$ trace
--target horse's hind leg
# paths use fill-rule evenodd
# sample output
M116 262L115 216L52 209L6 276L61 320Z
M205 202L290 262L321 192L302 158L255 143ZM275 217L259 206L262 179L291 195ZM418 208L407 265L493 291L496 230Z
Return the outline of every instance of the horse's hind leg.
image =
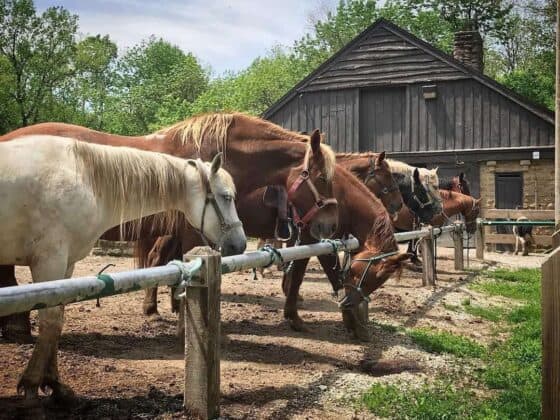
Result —
M0 318L0 326L2 333L4 339L18 343L33 343L33 338L31 334L31 326L29 318L29 311ZM0 287L17 286L17 281L15 277L15 267L12 265L0 265Z
M26 400L33 400L38 398L38 387L53 389L53 397L59 399L67 399L73 396L71 389L59 381L57 362L58 341L62 332L64 309L62 305L56 307L39 310L39 335L30 360L18 384L18 390L24 393ZM65 274L73 272L71 268L67 271L66 257L59 255L51 255L47 258L35 261L31 268L34 283L64 278Z

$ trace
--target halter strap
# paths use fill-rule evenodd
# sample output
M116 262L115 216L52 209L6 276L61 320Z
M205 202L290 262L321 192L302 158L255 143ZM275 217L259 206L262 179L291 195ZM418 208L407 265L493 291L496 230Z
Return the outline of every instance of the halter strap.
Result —
M197 168L201 181L203 187L206 193L205 202L202 213L201 220L200 229L193 228L198 232L206 246L211 246L210 242L204 233L204 225L207 207L211 204L220 223L220 237L216 246L220 247L226 234L235 228L244 226L240 220L234 222L228 223L226 221L222 211L219 206L210 185L210 181L200 161L199 160L195 160Z
M309 162L311 148L308 144L304 157L302 171L299 176L294 182L288 190L288 199L291 205L294 222L298 228L302 229L308 225L309 223L321 209L330 204L337 205L337 200L334 198L330 198L326 199L322 197L313 183L310 179ZM302 217L293 202L293 199L296 191L305 183L311 192L314 200L314 204Z

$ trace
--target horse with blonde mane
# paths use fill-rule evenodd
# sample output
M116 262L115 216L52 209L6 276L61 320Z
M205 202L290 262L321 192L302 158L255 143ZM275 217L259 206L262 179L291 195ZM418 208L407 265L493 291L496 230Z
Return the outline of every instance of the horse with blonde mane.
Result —
M39 135L29 135L17 140L0 144L0 190L6 199L0 201L0 264L29 265L34 283L71 277L75 263L87 256L98 238L107 230L124 222L140 219L144 216L169 211L180 211L192 226L201 230L203 235L236 253L243 252L246 246L246 238L234 205L235 187L231 176L221 168L222 158L218 153L210 165L200 161L179 159L171 156L126 148L118 148L89 144L62 137ZM58 341L62 331L64 306L39 309L39 335L30 360L18 384L18 391L23 392L26 400L37 401L39 389L51 389L54 399L65 400L73 396L72 390L60 381L57 363Z
M233 177L239 198L256 189L269 185L279 185L290 191L290 200L315 237L329 237L336 230L338 214L336 203L332 200L332 180L335 164L334 152L321 142L319 131L306 135L286 130L270 122L240 113L214 113L193 117L149 135L132 137L99 132L84 127L60 123L43 123L19 129L0 137L0 142L12 141L26 135L45 134L74 138L83 142L115 146L126 146L142 150L159 152L182 158L201 158L208 161L218 152L225 153L224 167ZM106 240L138 240L138 257L142 267L148 259L149 251L159 235L174 233L180 237L188 226L180 216L174 224L143 222L141 230L127 229L113 229L102 236ZM17 314L2 320L3 337L26 342L32 340L28 314ZM15 273L13 265L0 266L0 287L16 285ZM145 313L156 313L158 308L154 305L145 308ZM195 245L183 240L184 253ZM153 289L146 294L154 294Z

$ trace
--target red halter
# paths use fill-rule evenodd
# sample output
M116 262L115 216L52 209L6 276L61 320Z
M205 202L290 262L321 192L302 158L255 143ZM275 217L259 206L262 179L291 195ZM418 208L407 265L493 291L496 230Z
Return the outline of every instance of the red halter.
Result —
M293 210L293 218L294 222L298 228L302 229L306 227L320 209L330 204L337 205L337 200L334 198L330 198L326 199L320 195L315 186L310 180L309 165L309 158L311 147L308 145L304 158L303 169L297 180L291 186L288 191L288 198ZM295 193L305 182L312 193L315 203L301 218L298 210L294 204L292 199Z

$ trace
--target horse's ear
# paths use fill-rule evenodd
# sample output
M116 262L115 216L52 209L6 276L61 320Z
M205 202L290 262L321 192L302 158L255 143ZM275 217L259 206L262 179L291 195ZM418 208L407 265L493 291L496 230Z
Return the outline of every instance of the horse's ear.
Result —
M211 173L212 175L216 174L221 167L222 166L223 158L223 153L219 151L214 157L211 164Z
M464 181L465 177L464 171L463 173L462 171L459 175L459 181L462 183Z
M431 170L431 172L435 175L437 175L437 170L438 172L439 167L437 167Z
M380 166L385 159L386 157L386 153L387 152L383 151L378 156L376 160L376 166Z
M418 168L415 168L413 174L413 178L415 183L417 184L421 184L420 176Z
M311 135L310 138L310 143L312 150L313 154L317 154L319 151L320 153L321 137L319 129L315 129Z

